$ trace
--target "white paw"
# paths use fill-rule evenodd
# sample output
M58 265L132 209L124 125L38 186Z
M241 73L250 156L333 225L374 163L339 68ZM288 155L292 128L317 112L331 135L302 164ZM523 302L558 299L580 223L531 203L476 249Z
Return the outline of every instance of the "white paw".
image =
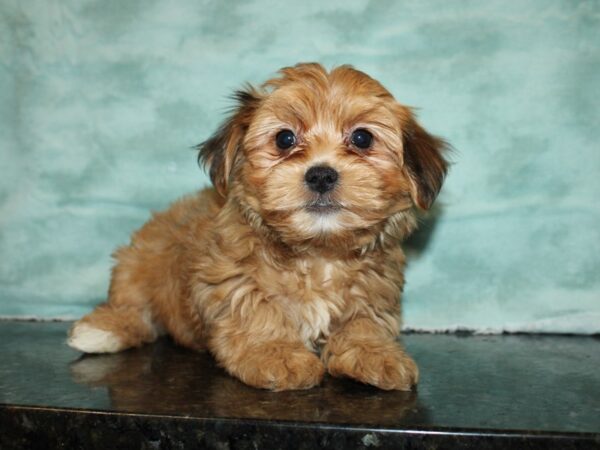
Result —
M121 340L111 332L99 329L84 323L82 324L76 324L72 329L67 344L74 349L87 353L112 353L120 351L123 347Z

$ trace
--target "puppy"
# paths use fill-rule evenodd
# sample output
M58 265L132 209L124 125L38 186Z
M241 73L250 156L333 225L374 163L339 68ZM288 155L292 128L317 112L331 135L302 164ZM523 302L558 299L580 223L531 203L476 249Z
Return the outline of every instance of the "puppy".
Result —
M444 141L427 133L415 120L409 108L400 105L380 83L347 65L328 71L318 64L300 64L280 70L279 76L256 88L249 86L235 94L238 106L212 137L199 145L199 161L209 168L213 188L179 200L166 211L158 213L132 236L131 244L116 250L108 301L74 324L68 342L71 347L87 353L116 352L153 341L165 331L179 344L197 350L208 349L222 367L248 385L274 390L305 389L319 384L325 371L336 377L347 377L388 390L410 390L418 381L418 367L397 341L405 259L399 243L416 228L416 209L428 209L439 192L447 170Z

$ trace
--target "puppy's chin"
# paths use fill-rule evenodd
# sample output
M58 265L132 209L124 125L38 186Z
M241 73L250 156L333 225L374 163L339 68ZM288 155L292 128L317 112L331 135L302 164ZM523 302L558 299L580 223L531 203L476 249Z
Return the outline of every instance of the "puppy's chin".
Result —
M344 231L345 228L342 222L342 214L339 209L331 209L326 207L322 208L311 206L292 215L293 226L299 231L299 234L309 237L323 237L327 235L332 235Z
M368 222L362 219L354 213L343 208L330 206L318 207L313 204L279 217L280 220L267 222L273 229L277 230L280 238L284 243L293 247L299 246L304 249L317 248L340 252L357 249L369 244L373 240L382 228L381 224Z

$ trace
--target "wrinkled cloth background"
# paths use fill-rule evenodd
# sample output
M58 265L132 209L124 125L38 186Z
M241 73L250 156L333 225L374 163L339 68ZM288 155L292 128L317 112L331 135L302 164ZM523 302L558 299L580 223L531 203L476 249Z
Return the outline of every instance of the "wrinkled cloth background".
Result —
M452 142L454 164L436 208L423 222L423 228L409 243L410 262L403 304L405 328L433 330L524 331L600 333L600 2L536 0L508 1L306 1L302 2L159 0L3 0L0 4L0 317L78 318L106 297L113 248L127 243L131 232L176 198L208 184L191 147L209 136L231 105L226 96L245 81L260 83L281 67L301 61L319 61L330 67L348 62L379 80L403 103L418 107L423 126Z

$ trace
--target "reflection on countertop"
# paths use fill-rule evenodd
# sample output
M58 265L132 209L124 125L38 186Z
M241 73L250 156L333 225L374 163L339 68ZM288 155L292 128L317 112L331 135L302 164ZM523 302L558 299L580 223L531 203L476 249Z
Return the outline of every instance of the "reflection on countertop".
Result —
M592 337L554 336L473 336L410 334L403 336L404 344L420 366L421 380L416 392L386 392L348 380L326 377L320 386L309 390L274 393L246 386L217 366L211 355L180 348L165 337L151 345L111 355L81 355L65 345L68 323L40 323L0 321L0 422L9 433L0 438L0 447L17 448L17 443L25 445L53 434L56 445L104 446L112 429L131 429L148 439L157 435L180 439L198 439L198 427L202 427L203 445L222 445L226 435L230 446L237 447L231 436L243 436L243 445L257 445L257 439L296 439L302 430L307 449L315 446L309 442L330 442L334 438L349 445L357 438L365 446L371 442L399 445L413 435L419 438L410 445L443 445L446 438L459 439L485 438L488 446L495 438L514 439L547 446L557 441L556 448L586 448L600 445L600 339ZM87 426L97 434L84 433ZM78 435L66 432L76 427ZM112 439L122 439L116 431ZM509 443L502 441L497 448Z

